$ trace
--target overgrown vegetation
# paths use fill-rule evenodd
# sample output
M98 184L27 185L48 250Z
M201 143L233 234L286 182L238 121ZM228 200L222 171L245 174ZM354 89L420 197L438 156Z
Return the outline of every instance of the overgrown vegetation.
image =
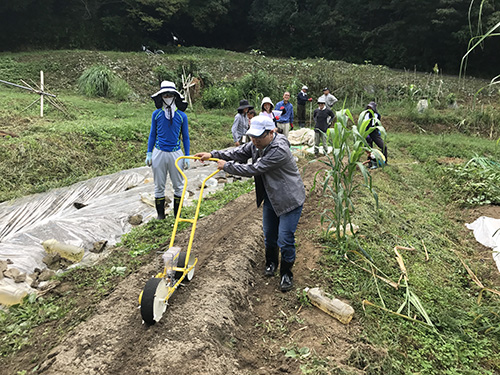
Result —
M269 77L275 77L277 82L271 95L277 100L286 88L295 93L300 85L307 84L312 95L319 95L322 87L328 85L353 113L360 113L369 99L378 101L388 133L388 144L391 166L363 176L357 173L357 164L364 152L362 143L349 151L351 165L345 170L348 184L366 184L374 189L351 189L347 198L355 201L355 211L344 211L347 206L337 207L342 215L332 221L344 226L350 221L360 226L360 237L340 249L337 241L318 232L317 239L326 248L315 276L330 294L352 301L363 330L361 339L373 348L386 347L388 352L353 350L347 364L371 374L494 374L500 371L499 315L500 303L497 295L478 289L460 261L460 255L487 287L498 290L498 279L490 269L490 253L478 260L474 255L477 247L472 236L464 236L463 219L455 202L468 205L498 203L499 174L498 123L498 93L493 89L482 90L473 103L474 94L485 82L469 79L465 85L453 78L434 73L422 75L414 72L394 72L379 66L347 64L323 60L290 60L270 59L261 54L246 55L203 49L181 48L169 56L76 51L0 56L0 72L11 81L35 77L43 61L50 84L76 116L69 120L49 105L42 120L35 107L25 109L31 101L27 94L4 86L0 87L0 130L9 133L0 139L0 201L69 184L95 176L143 165L151 113L155 109L149 97L156 90L160 80L176 78L183 67L187 74L206 74L208 84L195 97L194 108L188 112L193 153L231 146L230 129L238 100L246 95L255 106L274 84ZM94 303L111 291L116 282L150 259L150 253L168 240L172 221L153 221L123 236L122 249L97 268L69 271L60 280L96 291ZM30 343L37 336L29 334L65 315L78 297L72 292L58 298L28 299L25 304L0 313L0 326L2 330L1 353L7 355ZM76 83L82 71L99 63L114 67L140 97L125 103L112 98L85 98L77 94ZM283 355L301 361L303 374L348 373L301 346L285 347ZM203 201L202 216L213 212L235 196L251 189L251 183L229 187L224 193ZM423 113L416 112L416 102L425 96L430 102L430 109ZM70 326L92 314L88 305ZM206 110L208 93L212 93L215 110ZM332 167L342 168L340 154L331 159ZM219 95L223 87L235 90L229 95ZM400 124L406 124L405 133L395 132ZM379 211L373 198L373 190L378 193ZM127 267L125 273L112 267ZM456 102L459 109L447 106Z
M111 97L120 100L125 100L130 94L130 89L128 85L125 81L114 74L111 69L104 65L96 65L85 70L78 80L78 89L83 94L90 97Z
M440 136L392 135L389 152L394 163L373 173L373 186L379 194L380 211L376 209L372 196L363 190L358 191L353 222L360 225L358 244L353 241L344 255L334 237L324 237L325 252L322 269L316 273L331 294L352 301L355 310L363 314L364 336L368 342L380 344L388 350L385 356L379 357L353 352L348 364L364 370L369 374L397 374L418 372L422 374L494 374L500 371L500 342L496 333L500 328L500 320L495 312L500 308L500 299L494 293L484 292L476 285L460 260L473 254L476 245L473 236L463 236L463 219L455 211L454 198L462 189L462 185L442 184L443 178L449 178L448 167L440 168L435 155L448 156L453 149L453 157L465 160L480 149L490 161L496 154L495 143L461 136ZM491 278L492 260L486 263L469 260L467 264L488 287L498 290L498 276ZM491 253L483 256L491 260ZM406 148L410 143L414 149Z

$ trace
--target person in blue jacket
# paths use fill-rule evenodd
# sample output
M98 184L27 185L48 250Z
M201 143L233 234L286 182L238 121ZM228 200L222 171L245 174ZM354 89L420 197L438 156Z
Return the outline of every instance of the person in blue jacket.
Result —
M293 106L290 102L290 92L285 92L283 96L283 100L276 104L276 109L283 111L281 115L277 121L277 125L279 132L283 134L287 139L290 129L293 129Z
M187 104L181 94L177 91L174 83L169 81L163 81L159 91L151 96L157 108L152 114L151 127L148 142L146 164L152 167L155 187L155 205L159 220L165 219L165 190L166 180L169 173L174 192L174 201L173 212L176 217L178 211L182 194L184 181L182 176L175 166L175 161L178 157L190 154L190 145L187 115L183 112L186 108ZM184 169L189 169L189 159L182 159L183 163L179 165ZM184 148L184 154L181 148L181 137Z

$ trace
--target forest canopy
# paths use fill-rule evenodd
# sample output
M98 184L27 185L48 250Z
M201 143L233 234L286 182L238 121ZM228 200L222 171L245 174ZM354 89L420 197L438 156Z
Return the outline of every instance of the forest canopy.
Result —
M139 51L142 45L155 49L175 45L200 46L240 51L257 50L265 55L300 58L317 57L363 64L368 63L430 72L436 63L444 74L457 74L469 40L500 21L500 0L477 2L466 0L375 0L371 1L349 0L291 0L287 2L272 0L36 0L3 0L0 4L0 50L5 51L18 51L38 49L87 49ZM500 58L500 38L489 38L469 59L468 73L487 76L496 73Z

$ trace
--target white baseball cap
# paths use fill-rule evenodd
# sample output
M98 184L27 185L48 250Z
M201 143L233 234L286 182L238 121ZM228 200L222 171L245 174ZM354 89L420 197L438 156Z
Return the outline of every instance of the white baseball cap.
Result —
M308 90L308 87L304 85L302 88L302 90Z
M246 136L247 135L255 137L259 137L266 131L275 129L275 124L273 120L267 116L265 115L260 115L255 117L251 120L251 124L250 129L246 132Z

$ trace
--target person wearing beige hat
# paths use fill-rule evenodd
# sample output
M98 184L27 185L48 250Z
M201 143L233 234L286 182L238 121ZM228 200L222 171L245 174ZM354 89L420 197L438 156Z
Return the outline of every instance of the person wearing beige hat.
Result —
M177 158L190 153L190 144L187 115L183 112L187 106L182 95L178 92L174 83L169 81L163 81L160 86L160 90L151 96L157 108L152 115L150 134L148 140L146 164L152 167L155 187L155 205L159 220L165 219L165 187L168 174L173 185L174 195L173 213L177 216L184 185L183 177L176 167L175 162ZM182 159L184 169L189 168L189 159ZM184 148L184 154L181 148L181 137Z

